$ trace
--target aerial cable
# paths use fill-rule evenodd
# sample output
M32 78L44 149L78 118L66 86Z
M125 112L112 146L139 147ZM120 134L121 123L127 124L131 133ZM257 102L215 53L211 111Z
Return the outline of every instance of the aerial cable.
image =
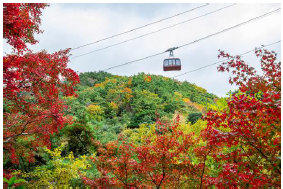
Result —
M151 25L156 24L163 21L179 16L195 10L209 5L209 3L207 3L207 4L199 6L189 10L173 15L169 17L164 18L160 20L156 21L153 22L136 28L134 28L130 30L120 33L116 34L112 36L101 39L90 43L73 48L70 50L75 50L80 48L94 44L99 42L113 38L118 36L132 32L136 30L144 28Z
M190 73L203 69L207 67L208 67L221 63L228 61L230 59L226 59L224 60L218 61L214 63L206 65L207 66L203 66L198 68L184 73L174 76L172 77L174 78L182 76L187 74ZM269 46L274 45L281 42L281 40L278 41L270 44L264 45L263 45L258 49L261 49ZM239 56L243 56L250 53L255 51L255 49L248 51L239 55Z
M141 35L137 37L126 40L115 44L111 45L95 50L79 55L73 57L70 59L73 59L90 54L96 52L110 48L114 46L120 45L124 43L138 39L152 34L160 32L164 30L169 29L176 26L187 23L188 22L195 20L199 18L204 17L210 14L218 12L224 9L229 8L236 5L237 4L233 4L225 7L223 7L214 11L209 12L200 16L195 17L181 22L164 28L162 28L158 30L148 33Z
M225 29L221 31L214 33L202 38L196 40L186 44L176 47L174 47L174 50L190 45L206 39L213 36L218 35L225 32L236 28L244 25L248 23L252 22L270 15L277 12L281 10L281 8L277 8L279 9L274 10L259 16L251 19L249 20L236 25ZM123 66L136 62L146 59L154 57L162 54L167 53L168 50L166 50L166 51L158 53L153 55L147 56L147 57L132 61L128 62L122 64L107 68L101 71L106 71L111 69Z
M136 62L150 58L163 54L168 52L160 52L162 53L158 53L153 55L148 56L144 58L139 59L132 61L127 62L119 65L115 66L102 70L102 71L106 71L111 69L123 66Z
M192 44L208 38L219 34L222 33L223 33L236 28L246 24L257 20L270 15L277 12L281 10L281 8L277 8L279 9L274 10L259 16L251 19L249 20L236 25L225 29L221 31L217 32L207 36L191 42L180 46L177 48L181 48L185 46L190 45Z

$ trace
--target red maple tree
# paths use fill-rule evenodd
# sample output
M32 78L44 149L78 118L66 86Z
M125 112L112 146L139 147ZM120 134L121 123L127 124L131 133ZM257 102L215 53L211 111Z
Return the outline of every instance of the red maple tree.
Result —
M219 56L231 59L217 68L222 72L227 71L232 74L229 80L231 84L236 84L239 88L239 92L232 94L228 100L228 108L222 111L211 111L206 114L206 119L208 123L208 127L203 131L203 135L207 138L208 145L214 145L221 149L227 147L231 150L225 153L222 151L214 154L214 159L218 162L222 162L221 173L215 178L208 178L206 184L220 186L252 186L256 187L263 186L280 186L281 182L281 170L280 166L281 162L281 62L276 62L276 53L261 49L256 49L255 53L260 59L263 75L258 75L255 70L242 60L240 56L232 56L221 51Z
M4 99L3 128L3 139L4 155L6 158L10 157L11 162L15 164L19 163L19 157L24 157L33 163L35 154L39 146L50 146L50 134L56 132L67 123L70 122L70 118L64 116L63 110L65 107L59 95L66 96L75 95L74 91L74 87L79 81L78 75L72 70L67 68L68 58L70 49L63 50L50 54L45 51L34 53L27 49L26 43L34 44L37 42L34 38L32 34L41 32L39 29L41 12L46 6L46 4L10 4L4 3L4 37L14 49L14 54L3 56L3 95Z

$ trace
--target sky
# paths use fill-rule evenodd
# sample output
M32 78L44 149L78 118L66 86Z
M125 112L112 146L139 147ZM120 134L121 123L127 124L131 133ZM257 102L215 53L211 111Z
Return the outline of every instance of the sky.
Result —
M101 48L133 38L185 21L229 5L217 3L205 6L181 15L120 36L71 51L69 67L78 72L100 71L113 66L149 56L158 53L163 52L169 48L183 45L243 22L281 7L281 4L239 4L209 15L132 41L80 57L72 59L73 57ZM53 3L43 11L40 29L44 30L44 34L34 35L39 43L28 47L36 52L44 49L51 53L62 49L73 48L124 32L203 5L205 4L119 4L57 4ZM217 57L219 48L233 55L237 55L261 46L281 40L281 10L279 12L229 31L181 48L174 51L175 57L180 58L182 63L182 71L163 72L163 61L170 55L167 53L107 71L113 74L129 76L137 74L141 72L171 77L220 61ZM231 90L235 90L236 86L231 86L228 81L229 73L219 73L216 65L174 78L178 80L193 83L220 97L224 97ZM247 63L261 73L259 59L252 53L242 57ZM265 48L278 52L278 61L281 61L281 42ZM3 40L3 52L10 53L12 48Z

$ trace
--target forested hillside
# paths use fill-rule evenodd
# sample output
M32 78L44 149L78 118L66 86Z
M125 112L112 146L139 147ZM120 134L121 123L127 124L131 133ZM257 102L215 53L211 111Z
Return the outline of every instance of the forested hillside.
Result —
M105 115L101 115L104 118L122 117L126 114L132 118L129 127L136 127L141 123L155 121L155 113L165 116L171 117L176 112L180 112L187 115L194 112L200 112L206 103L212 103L216 100L217 96L209 93L204 89L188 82L181 82L163 76L149 75L142 73L129 77L113 75L103 72L91 72L80 74L81 83L77 86L79 96L78 101L82 104L88 106L91 104L95 104L104 111ZM149 120L145 120L147 116Z
M69 107L65 113L72 116L77 123L88 125L90 127L96 128L96 132L104 135L112 130L116 134L127 128L137 128L142 124L150 124L155 123L158 118L165 120L170 120L178 114L182 116L184 122L195 122L200 119L205 108L206 104L214 103L218 96L209 93L204 89L188 82L180 82L163 76L151 75L141 73L130 77L113 75L105 72L88 72L80 74L80 84L76 87L77 91L78 97L66 97L64 99ZM100 140L110 140L109 136Z

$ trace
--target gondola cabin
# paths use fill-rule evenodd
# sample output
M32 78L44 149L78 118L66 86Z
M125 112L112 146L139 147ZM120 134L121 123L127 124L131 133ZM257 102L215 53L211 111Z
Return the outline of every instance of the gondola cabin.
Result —
M167 58L169 59L165 59L163 62L163 70L166 71L180 71L181 69L181 60L178 58Z
M166 71L180 71L181 69L181 60L178 58L174 58L173 51L174 50L178 48L179 47L175 47L171 48L165 51L166 52L170 52L169 57L168 59L164 59L163 64L163 70Z

